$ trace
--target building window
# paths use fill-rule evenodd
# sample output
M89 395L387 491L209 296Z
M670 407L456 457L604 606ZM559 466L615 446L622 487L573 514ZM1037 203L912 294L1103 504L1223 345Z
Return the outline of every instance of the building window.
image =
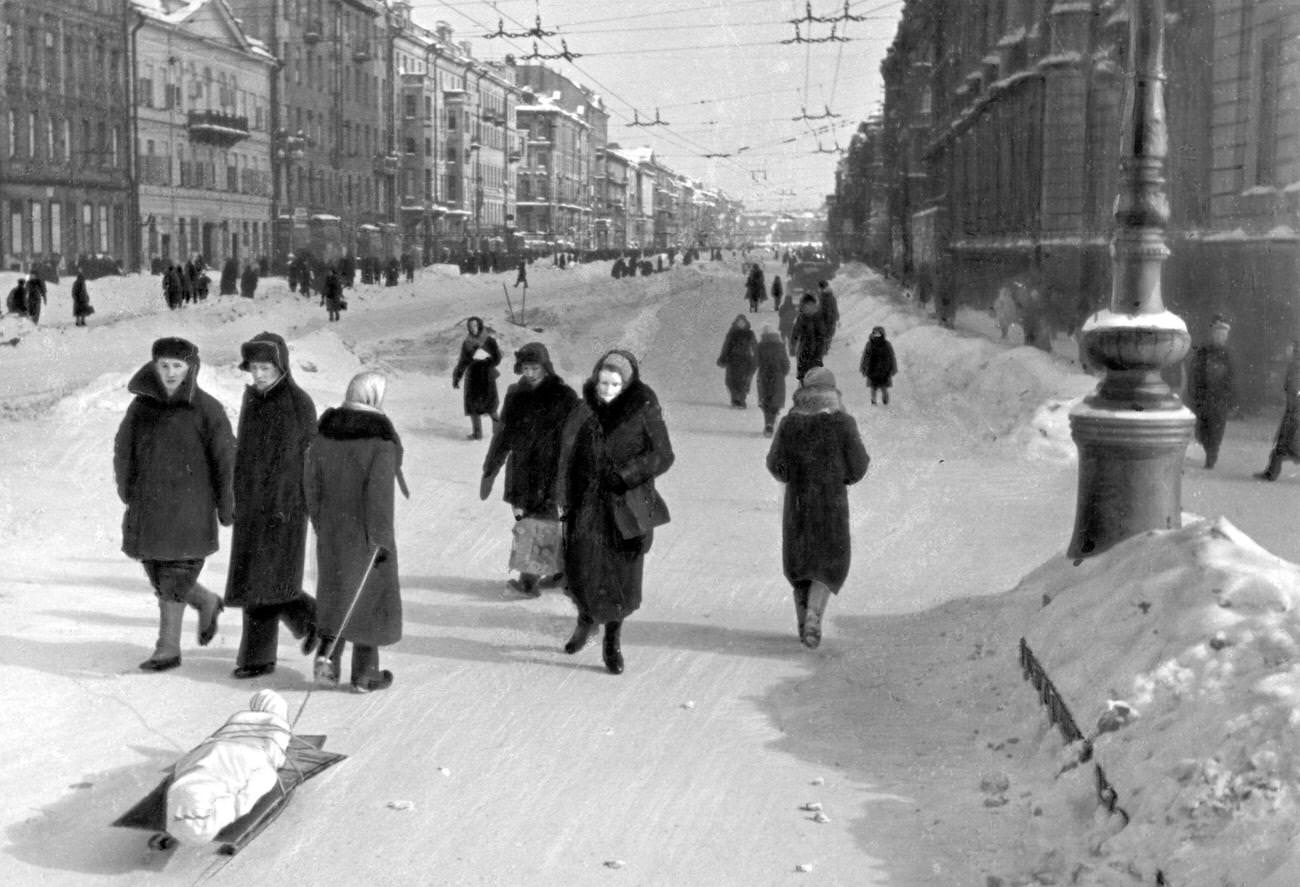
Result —
M50 206L50 248L52 253L57 254L62 254L63 250L62 225L61 212L63 205L57 202L53 202Z
M15 157L17 152L18 138L17 118L16 114L12 109L7 112L7 153L9 158Z
M1259 64L1259 101L1256 154L1255 185L1275 185L1277 175L1277 155L1279 98L1281 47L1281 36L1274 35L1266 38L1260 43Z

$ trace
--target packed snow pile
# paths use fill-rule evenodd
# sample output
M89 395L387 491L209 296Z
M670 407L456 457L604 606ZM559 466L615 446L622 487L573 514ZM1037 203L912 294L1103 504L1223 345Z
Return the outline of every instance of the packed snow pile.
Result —
M1157 869L1173 885L1258 885L1283 862L1300 825L1300 567L1267 553L1225 519L1197 520L1177 531L1151 531L1123 542L1105 554L1078 563L1056 558L1026 578L1016 592L1045 602L1024 631L1027 642L1069 708L1129 818L1128 826L1100 825L1093 810L1080 810L1079 830L1091 832L1092 849L1104 863L1091 884L1154 884ZM1078 756L1080 742L1067 752Z

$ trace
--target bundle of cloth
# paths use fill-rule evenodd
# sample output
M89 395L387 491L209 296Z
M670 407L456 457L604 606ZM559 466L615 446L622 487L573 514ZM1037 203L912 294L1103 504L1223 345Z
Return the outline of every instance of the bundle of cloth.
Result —
M278 769L284 764L291 736L287 701L272 689L262 689L252 695L248 710L237 712L219 729L176 763L166 799L168 833L184 844L197 845L212 841L222 829L250 811L259 799L278 786Z

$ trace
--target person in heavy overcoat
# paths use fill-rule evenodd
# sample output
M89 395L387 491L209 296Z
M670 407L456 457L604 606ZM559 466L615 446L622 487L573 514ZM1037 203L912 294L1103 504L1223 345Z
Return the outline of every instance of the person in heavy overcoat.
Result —
M224 261L219 280L219 295L236 295L239 275L239 263L233 256Z
M746 280L746 298L749 303L751 313L757 312L759 303L767 297L763 271L761 265L755 263L749 270Z
M76 276L71 288L71 295L74 319L77 326L86 326L86 318L95 312L91 304L84 275L79 272Z
M351 683L355 692L385 689L393 683L392 671L379 669L379 647L394 644L402 638L402 610L395 534L394 485L406 492L401 473L403 451L400 437L381 408L386 390L386 377L376 372L364 372L351 379L343 404L322 413L316 435L307 452L303 483L308 512L317 540L317 621L320 643L314 671L317 681L329 685L338 683L345 644L352 641Z
M1274 445L1270 453L1268 467L1254 476L1260 479L1274 481L1279 477L1283 461L1300 461L1300 338L1291 344L1291 357L1286 371L1283 385L1286 398L1285 410L1276 435Z
M515 371L521 378L507 389L498 424L484 460L479 498L487 500L496 476L505 465L504 498L511 506L516 521L527 517L558 518L555 485L557 480L563 430L566 419L578 401L578 395L555 372L545 345L533 341L515 352ZM545 577L522 571L517 580L511 580L512 587L525 594L537 595L539 582Z
M823 359L829 348L830 336L817 297L806 292L801 299L798 314L791 334L790 347L791 355L796 358L796 377L801 383L810 369L822 366Z
M222 604L219 596L196 583L206 558L219 549L218 524L229 527L233 518L235 441L222 404L198 387L199 358L197 348L185 339L170 337L154 341L151 360L140 368L126 386L133 397L114 442L114 473L118 495L125 506L122 553L141 561L155 593L160 611L158 639L153 654L139 666L144 671L165 671L181 665L180 637L186 605L199 611L198 643L205 646L215 635Z
M1216 315L1211 324L1209 341L1193 349L1188 364L1187 392L1189 406L1196 416L1195 437L1205 452L1205 469L1212 469L1215 465L1226 428L1229 413L1235 405L1233 362L1226 346L1231 324L1221 315Z
M340 320L341 316L341 311L345 305L341 280L334 269L330 268L326 274L321 292L321 304L327 308L328 320L332 322Z
M182 274L179 266L173 263L168 266L162 277L161 283L166 303L169 309L174 310L180 308L183 302Z
M836 332L840 317L837 298L826 280L819 280L817 296L826 329L828 347Z
M653 545L654 527L668 521L667 507L655 489L655 480L669 469L675 459L661 408L654 391L641 380L636 358L628 351L613 350L600 357L583 388L581 403L573 410L566 425L558 487L565 524L565 588L577 607L577 624L564 649L571 655L584 647L597 625L605 624L603 659L607 670L618 675L625 669L620 643L622 622L641 606L644 557ZM616 509L629 501L647 503L643 516L629 528Z
M758 403L764 417L764 434L769 437L773 434L776 417L785 406L786 398L786 387L785 380L790 371L790 360L780 335L769 326L764 325L757 347L757 391Z
M854 419L845 412L831 371L818 367L811 369L793 397L794 406L779 424L767 458L767 470L785 486L782 527L784 575L792 586L800 638L807 647L814 648L820 643L822 616L831 594L838 593L848 574L851 557L851 536L847 487L863 479L870 463Z
M21 316L25 316L27 312L26 301L26 282L25 278L19 277L15 286L9 291L6 302L6 312L16 314Z
M241 297L251 299L255 297L255 293L259 283L259 274L255 264L249 263L242 273L240 280L240 293Z
M796 355L792 343L793 331L799 311L793 300L793 293L786 293L783 300L778 304L778 330L783 341L788 347L790 356Z
M458 361L453 371L453 388L459 388L464 380L464 411L471 421L470 439L482 439L481 415L488 415L494 424L498 422L499 395L496 380L499 374L496 368L501 360L500 349L495 339L486 329L480 317L472 316L466 320L467 335L462 342Z
M279 624L282 620L296 638L302 639L305 654L315 648L315 600L302 589L308 525L303 481L305 453L316 432L316 408L311 398L293 380L287 343L280 335L265 331L242 345L240 369L250 373L253 382L245 389L239 417L234 481L236 509L225 595L225 605L243 608L243 629L234 674L236 678L258 677L275 670Z
M897 365L892 344L888 341L883 327L877 326L872 329L860 360L860 373L865 377L871 393L871 404L877 404L877 394L881 396L884 406L889 404L893 376L897 374Z
M757 367L756 356L757 341L748 321L742 313L736 317L727 333L719 356L716 362L717 366L725 368L725 383L729 393L731 406L745 409L753 377Z
M782 302L784 291L780 275L774 275L771 287L771 295L773 303L773 310L778 310Z
M26 311L33 324L38 324L43 307L48 302L45 282L37 273L31 273L28 279L26 289Z

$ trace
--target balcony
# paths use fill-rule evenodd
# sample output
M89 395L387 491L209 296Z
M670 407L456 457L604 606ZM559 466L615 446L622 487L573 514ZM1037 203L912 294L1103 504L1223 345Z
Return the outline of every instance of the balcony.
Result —
M373 166L375 174L386 176L396 176L399 170L400 164L400 156L395 153L389 153L387 154L376 154L373 160Z
M250 134L248 118L218 111L190 111L186 120L191 142L228 147L248 138Z

